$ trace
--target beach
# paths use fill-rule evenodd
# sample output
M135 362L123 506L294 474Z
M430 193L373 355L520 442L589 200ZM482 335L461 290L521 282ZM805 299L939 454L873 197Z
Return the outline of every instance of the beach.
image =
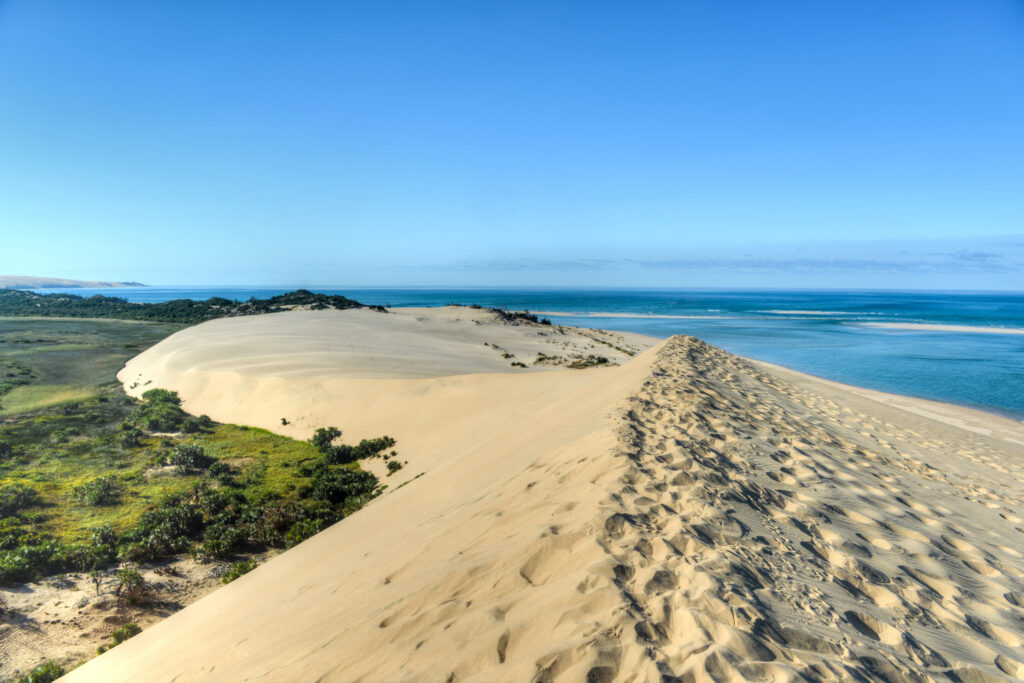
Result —
M592 680L1001 679L1024 676L1024 425L956 406L859 389L741 358L685 335L660 340L633 334L544 325L467 307L373 311L302 311L210 321L177 333L131 360L118 376L133 396L155 387L178 390L188 411L305 439L319 426L338 425L351 440L387 433L397 439L405 465L382 496L360 511L72 672L66 680Z

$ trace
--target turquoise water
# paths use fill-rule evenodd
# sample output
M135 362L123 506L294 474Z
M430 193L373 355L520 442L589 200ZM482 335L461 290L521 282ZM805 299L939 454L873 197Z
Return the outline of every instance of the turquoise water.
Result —
M1024 293L905 292L633 290L391 289L315 288L321 292L343 294L365 303L398 306L434 306L457 303L568 313L550 317L558 323L636 332L661 337L688 333L730 351L841 382L891 392L972 406L1024 420L1024 335L881 329L865 327L860 323L924 323L1024 329ZM204 299L215 295L233 299L266 298L295 288L151 287L138 289L60 290L87 296L95 293L120 296L131 301L154 302L180 298ZM586 313L680 316L701 316L694 318L589 317Z

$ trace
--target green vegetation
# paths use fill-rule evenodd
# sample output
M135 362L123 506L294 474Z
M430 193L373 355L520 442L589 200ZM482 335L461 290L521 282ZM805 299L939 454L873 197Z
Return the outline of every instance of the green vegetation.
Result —
M36 377L29 367L15 359L11 358L0 358L0 397L17 387L31 383Z
M129 358L181 328L180 325L118 321L88 321L65 319L40 320L21 318L0 318L0 367L4 368L3 377L10 379L9 368L16 367L20 369L16 376L19 380L0 392L0 418L57 407L75 411L75 406L101 397L116 401L120 391L112 392L116 385L115 375Z
M110 646L102 645L97 648L97 654L102 654L108 650L141 633L142 629L136 623L127 623L116 629L110 634L114 642Z
M187 552L219 558L293 544L360 508L377 494L379 484L375 475L358 469L355 459L377 455L396 442L388 437L366 440L355 446L334 443L339 433L320 448L256 429L210 423L210 427L190 435L179 433L155 437L136 428L157 413L179 426L186 419L174 394L150 391L141 406L129 401L85 402L69 415L60 410L7 424L0 432L11 447L11 455L0 463L0 500L7 514L0 522L0 582L20 582L63 571L88 571L122 561L151 561ZM47 433L66 428L70 422L80 434L74 441L55 446ZM127 449L118 435L122 424L139 431L135 446ZM96 425L83 418L92 411L103 417ZM134 588L120 574L126 597Z
M258 564L255 559L249 558L251 559L239 561L234 563L229 571L222 579L222 583L226 584L233 581L256 568Z
M26 675L14 680L18 683L51 683L61 677L65 672L63 668L55 662L51 661L47 661L35 667Z
M86 297L70 294L39 294L25 290L0 289L0 316L27 316L99 318L193 324L217 318L279 312L297 306L307 307L316 310L330 308L338 309L363 308L362 304L343 296L318 294L303 289L262 300L255 298L242 302L216 297L201 301L183 299L157 303L134 303L122 298L97 295ZM386 311L382 306L372 306L373 310Z
M584 335L598 343L602 344L622 353L627 356L631 357L635 355L636 352L618 346L595 336L589 335Z
M142 629L137 625L133 623L127 623L112 632L111 636L114 641L115 646L120 644L126 640L142 632Z
M123 568L117 571L118 586L116 594L118 598L123 597L128 603L133 603L144 597L146 592L146 585L143 577L138 571L128 568Z
M593 355L589 355L585 357L577 359L566 365L567 368L574 369L579 369L608 364L609 361L606 357Z
M525 322L549 326L552 324L549 318L540 318L536 315L531 313L527 310L521 311L511 311L500 308L487 308L490 312L494 313L504 322L513 324L517 324ZM470 306L473 308L481 308L478 306Z
M72 489L72 495L78 502L90 505L114 505L119 501L120 493L117 478L111 475L94 479Z
M294 545L359 509L381 491L375 476L359 469L356 459L378 455L396 443L386 436L351 445L339 444L340 430L329 431L323 448L254 428L215 423L205 416L193 417L183 412L177 394L157 388L146 391L140 402L125 395L113 375L126 359L177 327L159 324L105 321L17 320L0 320L0 359L16 354L35 379L12 390L0 419L0 583L23 582L62 572L100 570L125 562L145 562L189 552L199 557L225 558ZM41 406L12 402L17 392L43 385L69 387L73 399L60 399L51 392ZM136 601L142 597L129 574L123 575L119 594Z
M370 458L378 457L386 450L393 447L397 442L392 438L387 436L372 439L365 439L355 446L341 444L335 446L334 441L342 436L342 431L335 427L318 428L309 442L323 454L326 462L333 464L344 464Z

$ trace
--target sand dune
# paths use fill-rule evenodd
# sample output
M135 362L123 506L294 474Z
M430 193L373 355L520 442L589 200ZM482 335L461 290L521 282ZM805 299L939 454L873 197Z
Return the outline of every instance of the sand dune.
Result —
M134 282L96 281L86 281L58 278L26 276L0 276L0 288L38 289L45 288L104 288L127 287L138 287L145 286L140 283Z
M676 337L617 367L539 373L367 378L335 368L333 377L309 379L299 367L307 357L298 338L296 361L249 361L263 341L237 334L231 356L205 357L208 368L195 369L187 331L134 360L123 375L127 381L172 387L219 420L230 414L260 424L285 411L302 414L302 431L330 421L357 432L396 432L411 473L424 475L382 496L365 509L78 669L67 680L450 680L857 680L1000 679L1024 675L1024 450L1018 443L965 429L805 376L794 376L738 358L690 338ZM1006 421L999 433L1020 436L1020 427Z

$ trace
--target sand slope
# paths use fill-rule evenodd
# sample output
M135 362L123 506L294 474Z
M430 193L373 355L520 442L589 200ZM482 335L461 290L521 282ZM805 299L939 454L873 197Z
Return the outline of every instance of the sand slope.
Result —
M164 373L169 361L152 353L153 372L198 405L262 417L300 399L311 420L345 416L357 432L391 420L421 477L386 494L365 509L70 674L69 680L602 680L995 679L1024 675L1024 458L1019 443L967 431L804 376L799 381L688 338L676 337L619 367L516 375L485 374L407 379L292 380L236 371L228 361L217 373ZM369 404L351 398L352 382L361 382ZM144 378L150 370L140 364L129 370Z

